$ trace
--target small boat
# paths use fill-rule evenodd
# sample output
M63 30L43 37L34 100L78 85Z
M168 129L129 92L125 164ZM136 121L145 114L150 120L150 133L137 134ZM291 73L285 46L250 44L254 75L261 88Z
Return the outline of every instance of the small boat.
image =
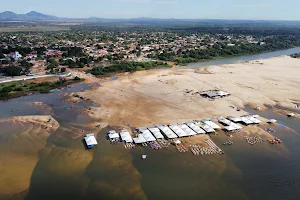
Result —
M290 113L286 116L293 118L291 117L295 117L295 114L293 113Z
M147 157L147 155L142 155L142 159L146 159Z
M277 122L278 121L274 119L270 119L268 122L269 124L273 124Z

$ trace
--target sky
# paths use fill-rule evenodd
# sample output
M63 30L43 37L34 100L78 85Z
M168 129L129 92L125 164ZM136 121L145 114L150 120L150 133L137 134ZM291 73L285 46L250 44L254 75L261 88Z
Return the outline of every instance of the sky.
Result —
M16 0L12 1L4 1L1 3L0 12L5 11L12 11L19 14L28 12L32 10L61 17L82 18L92 17L111 18L136 18L140 17L161 18L192 19L242 19L265 20L300 20L300 0L26 0Z

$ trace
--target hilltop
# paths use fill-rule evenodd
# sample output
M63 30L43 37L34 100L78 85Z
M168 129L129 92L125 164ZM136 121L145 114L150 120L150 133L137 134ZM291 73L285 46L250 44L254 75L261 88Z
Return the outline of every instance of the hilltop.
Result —
M31 11L25 14L17 14L13 12L9 11L5 11L5 12L0 13L0 20L9 20L7 21L14 20L50 20L59 19L56 16L48 15L40 13L35 11Z

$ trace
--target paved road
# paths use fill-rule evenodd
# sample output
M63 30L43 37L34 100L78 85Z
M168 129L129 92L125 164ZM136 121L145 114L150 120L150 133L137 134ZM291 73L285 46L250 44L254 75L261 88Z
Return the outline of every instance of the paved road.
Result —
M48 77L55 77L64 76L68 76L66 75L35 75L33 76L25 76L14 78L0 79L0 84L2 83L6 83L16 81L28 80L33 79Z

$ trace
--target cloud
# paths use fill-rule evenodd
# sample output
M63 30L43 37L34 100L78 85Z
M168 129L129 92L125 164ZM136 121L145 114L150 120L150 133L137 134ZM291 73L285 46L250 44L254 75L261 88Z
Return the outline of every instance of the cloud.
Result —
M236 5L232 5L232 7L239 8L253 8L257 7L255 8L261 8L270 7L273 5L269 4L238 4Z

